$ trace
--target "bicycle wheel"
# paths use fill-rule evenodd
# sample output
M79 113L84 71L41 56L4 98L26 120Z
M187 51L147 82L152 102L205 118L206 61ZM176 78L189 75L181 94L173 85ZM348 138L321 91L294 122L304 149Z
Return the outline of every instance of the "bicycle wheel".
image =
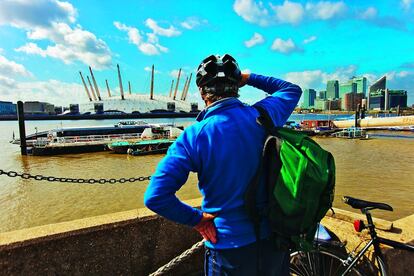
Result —
M376 259L377 260L378 270L378 275L385 276L387 276L387 271L385 263L382 258L381 259L378 255Z
M316 250L308 252L296 251L291 254L290 267L290 275L297 276L331 276L342 275L347 268L344 264L346 257L343 253L339 252L335 252L325 249L321 248ZM366 275L356 267L353 267L346 275L357 276L361 276Z

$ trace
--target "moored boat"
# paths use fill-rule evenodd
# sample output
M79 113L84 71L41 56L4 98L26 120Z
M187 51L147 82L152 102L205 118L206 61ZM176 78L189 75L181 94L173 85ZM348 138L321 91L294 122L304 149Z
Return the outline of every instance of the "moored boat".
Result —
M108 148L114 152L123 154L127 153L133 155L141 155L150 154L165 153L169 147L176 139L182 131L181 129L174 127L162 127L158 128L150 128L145 130L141 135L139 139L135 139L120 141L115 141L108 144Z
M365 130L357 127L349 127L351 128L344 129L338 132L331 134L332 137L340 138L355 139L365 139L363 140L369 139L369 137Z

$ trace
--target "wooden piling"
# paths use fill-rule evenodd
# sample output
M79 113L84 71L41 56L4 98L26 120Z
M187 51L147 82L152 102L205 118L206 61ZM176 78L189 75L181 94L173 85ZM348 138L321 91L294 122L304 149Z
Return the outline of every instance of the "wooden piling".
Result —
M23 103L22 101L18 101L17 104L17 114L19 127L20 145L21 151L21 155L27 155L27 149L26 138L25 127L24 108Z
M150 99L153 100L154 80L154 65L152 65L151 78L150 94Z

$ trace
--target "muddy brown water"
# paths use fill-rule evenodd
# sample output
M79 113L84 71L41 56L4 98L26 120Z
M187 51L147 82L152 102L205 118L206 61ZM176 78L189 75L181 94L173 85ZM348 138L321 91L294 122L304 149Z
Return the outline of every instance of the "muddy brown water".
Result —
M346 140L330 138L318 138L317 141L324 147L332 152L336 160L337 176L335 207L348 209L340 200L344 194L369 200L387 202L395 208L394 212L377 211L374 215L391 221L414 213L414 161L414 139L401 139L381 138L369 140ZM143 194L148 182L129 183L114 185L100 185L53 183L0 176L0 232L71 220L143 207ZM163 155L135 157L107 152L54 156L50 157L20 156L19 147L8 143L14 130L17 136L17 122L0 122L0 169L61 177L104 178L125 178L151 175ZM188 181L177 194L183 200L199 197L196 175L190 175ZM27 132L32 133L36 125L39 131L59 126L61 122L27 122ZM64 122L64 126L77 125L107 125L115 122L107 121ZM188 125L195 119L177 119L176 123ZM414 133L407 133L407 137L414 138Z

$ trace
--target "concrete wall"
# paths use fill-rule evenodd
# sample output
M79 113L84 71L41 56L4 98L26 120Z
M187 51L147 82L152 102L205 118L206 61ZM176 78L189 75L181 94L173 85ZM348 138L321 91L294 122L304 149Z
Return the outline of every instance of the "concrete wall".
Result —
M199 235L190 228L169 222L155 215L146 209L139 209L124 212L20 230L0 234L0 275L147 275L166 263L201 239ZM351 222L358 217L353 213L340 210L336 210L335 215L330 215L324 218L323 224L337 234L341 241L346 242L349 251L367 237L363 234L355 233ZM378 220L378 227L387 231L379 230L379 234L387 238L404 242L414 242L414 215L411 216L394 222L390 222ZM386 256L392 275L414 275L412 265L414 258L412 253L406 253L395 250L386 250ZM169 275L195 275L202 270L203 264L202 249L197 254ZM199 206L200 199L186 202L194 206Z
M0 234L0 275L141 275L147 275L166 263L201 239L199 235L190 228L169 222L155 215L146 209L140 209L90 218L14 231ZM199 254L174 271L170 275L187 275L195 272L194 267L202 269L203 265L202 249ZM199 206L199 200L187 202Z

